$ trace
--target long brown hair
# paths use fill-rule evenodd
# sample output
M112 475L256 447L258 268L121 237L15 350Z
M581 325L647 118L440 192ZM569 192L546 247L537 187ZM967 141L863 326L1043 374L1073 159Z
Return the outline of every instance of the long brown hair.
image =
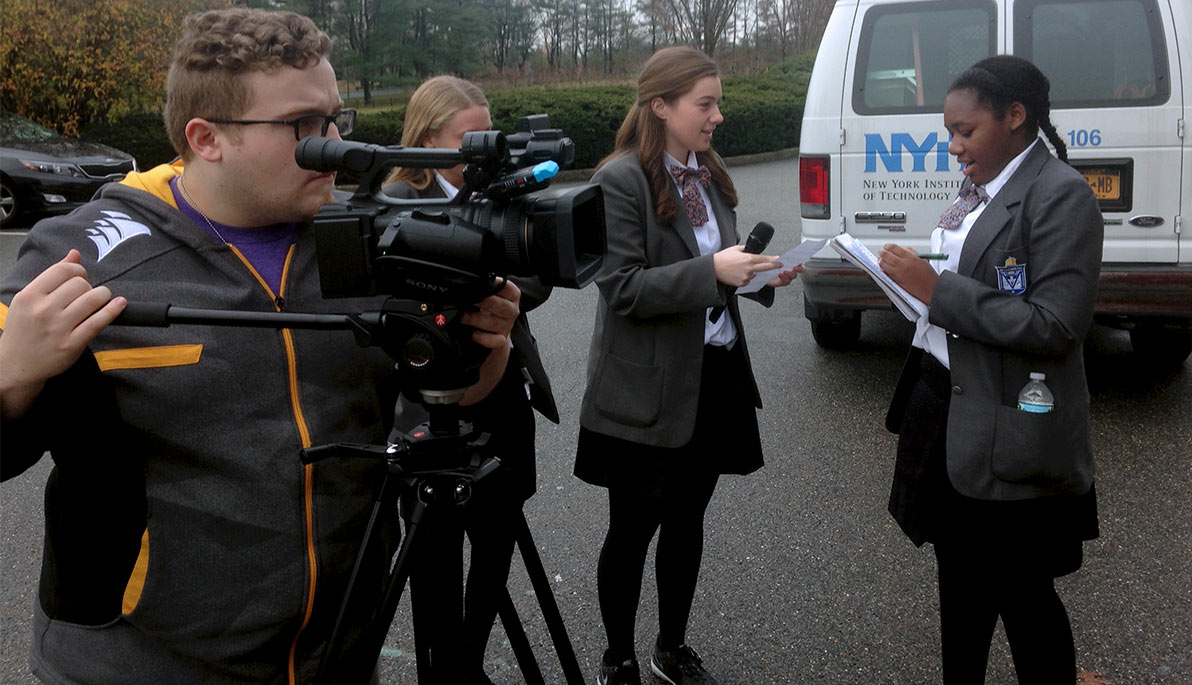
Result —
M616 136L614 151L599 163L598 169L612 160L635 152L652 189L658 221L669 222L678 211L670 190L671 178L664 165L665 137L665 124L652 110L651 104L657 97L669 104L691 91L699 80L708 76L719 76L719 69L715 62L700 50L685 45L660 49L644 65L637 81L637 99L627 114ZM697 153L697 160L707 167L729 206L736 207L738 200L734 186L720 157L710 148L707 152Z
M408 147L422 147L428 135L433 136L445 127L457 112L478 105L488 108L488 102L482 90L471 82L449 75L443 75L428 79L419 86L411 97L405 112L401 141L402 145ZM419 191L425 189L434 177L434 169L396 167L384 183L402 181Z

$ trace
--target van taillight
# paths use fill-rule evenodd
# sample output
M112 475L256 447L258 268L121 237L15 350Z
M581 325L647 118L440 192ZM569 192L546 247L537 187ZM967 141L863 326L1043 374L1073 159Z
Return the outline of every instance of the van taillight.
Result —
M800 156L799 163L799 188L801 204L801 214L802 218L823 219L830 218L829 185L829 157Z

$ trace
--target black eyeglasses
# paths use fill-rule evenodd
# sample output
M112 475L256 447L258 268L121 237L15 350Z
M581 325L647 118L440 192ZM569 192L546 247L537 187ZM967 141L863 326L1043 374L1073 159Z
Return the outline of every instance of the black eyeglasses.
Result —
M284 125L293 127L296 140L314 136L326 136L329 126L334 123L340 136L347 136L353 131L357 111L347 107L331 115L314 114L286 120L246 120L206 118L210 123L244 125L267 124Z

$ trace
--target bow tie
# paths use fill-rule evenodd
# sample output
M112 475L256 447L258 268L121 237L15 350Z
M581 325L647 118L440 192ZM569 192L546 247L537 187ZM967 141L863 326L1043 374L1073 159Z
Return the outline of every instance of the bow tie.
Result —
M671 164L670 170L676 181L680 186L684 186L689 182L697 181L706 188L710 187L711 176L710 172L706 166L700 165L696 170L689 167Z
M961 225L965 217L983 202L989 200L985 191L971 184L961 189L956 201L945 210L941 217L938 226L947 229L956 229Z
M710 188L711 175L707 167L702 165L695 169L670 163L669 169L680 188L690 223L695 227L703 226L709 220L708 211L697 185L701 184L706 188Z

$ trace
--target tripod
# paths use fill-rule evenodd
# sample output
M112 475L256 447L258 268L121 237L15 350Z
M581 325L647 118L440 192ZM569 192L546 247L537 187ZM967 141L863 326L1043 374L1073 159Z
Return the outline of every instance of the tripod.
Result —
M384 460L388 468L376 495L332 631L321 658L316 677L316 683L369 683L407 581L427 554L434 556L434 535L424 538L423 527L462 525L461 517L448 516L443 511L467 505L475 488L502 468L499 458L488 453L488 435L478 434L458 418L458 403L464 391L423 390L422 397L430 415L429 421L404 434L396 431L387 446L340 443L304 449L300 457L307 466L332 456ZM408 301L388 301L383 311L349 315L244 312L179 308L167 304L131 303L117 324L164 327L175 323L254 327L352 330L361 346L377 344L394 356L415 341L414 351L451 352L451 347L432 335L438 327L423 323L420 308ZM447 610L429 614L423 607L434 607L415 584L411 591L419 680L420 685L454 685L463 681L458 640L463 622L455 600ZM568 684L577 685L584 681L525 518L519 510L515 524L515 537ZM364 568L376 562L386 548L384 536L399 514L406 521L406 534L386 577L381 606L356 613L369 618L363 628L347 624L355 593ZM506 587L497 599L498 611L527 684L546 685ZM358 636L348 647L348 636L354 631ZM361 599L372 603L375 593Z
M304 452L303 463L313 463L330 456L384 458L388 467L374 504L341 607L316 677L318 683L368 683L408 580L414 575L411 592L419 684L464 683L463 661L459 656L463 626L459 588L446 588L437 579L458 576L459 553L452 557L436 538L440 533L462 541L463 516L459 509L468 505L476 488L485 488L486 479L502 468L499 458L486 454L487 436L473 433L469 425L455 418L454 404L428 404L432 420L397 438L388 448L343 444L312 448ZM380 537L384 518L397 515L406 521L406 533L388 576L382 602L360 639L349 649L342 644L360 569L383 543ZM582 683L582 676L523 512L517 512L515 538L568 683ZM531 685L546 684L506 587L495 603L525 680Z

